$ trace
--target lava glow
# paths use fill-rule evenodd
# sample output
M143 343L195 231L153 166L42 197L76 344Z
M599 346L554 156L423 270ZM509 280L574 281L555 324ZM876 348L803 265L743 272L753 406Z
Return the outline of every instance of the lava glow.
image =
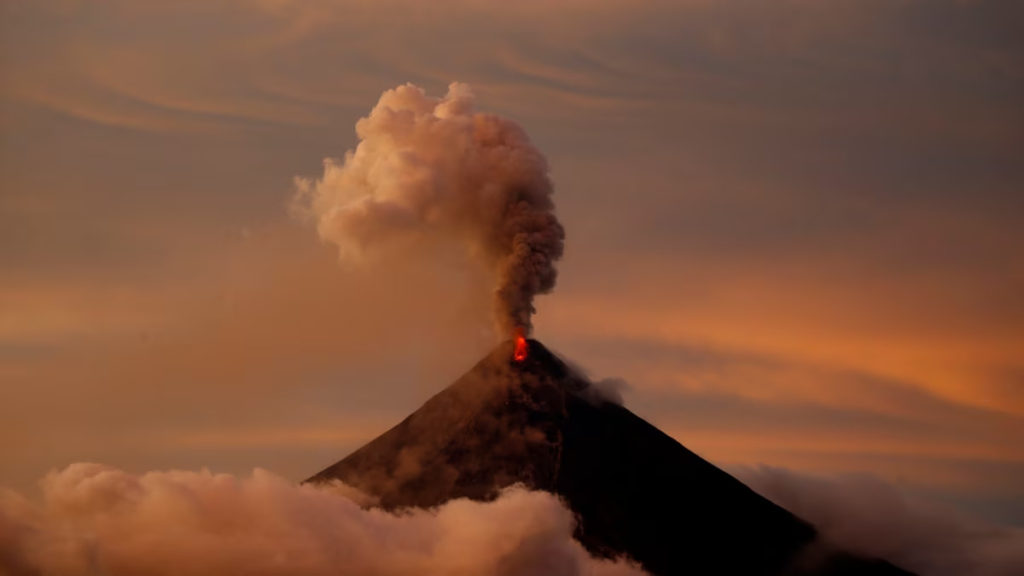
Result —
M528 346L525 337L520 333L516 333L513 358L517 362L523 362L527 357Z

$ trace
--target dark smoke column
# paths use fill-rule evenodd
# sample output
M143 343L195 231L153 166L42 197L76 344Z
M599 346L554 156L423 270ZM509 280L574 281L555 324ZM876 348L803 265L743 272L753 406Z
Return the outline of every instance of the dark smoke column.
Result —
M337 244L342 259L350 262L415 246L419 240L442 238L457 242L472 254L485 260L495 272L495 317L500 336L531 333L534 295L550 292L556 283L555 263L563 254L564 230L554 213L553 192L546 161L515 121L474 111L474 97L468 86L454 82L443 99L429 98L421 88L408 84L386 91L368 116L358 121L356 131L361 143L341 160L326 159L323 177L317 180L298 179L297 209L315 218L321 239Z
M500 329L505 336L517 332L524 336L529 335L532 326L531 318L534 311L533 302L534 295L551 292L555 285L558 273L553 263L562 256L564 243L564 230L554 213L551 199L552 187L545 174L536 188L523 188L519 198L513 197L507 209L501 237L495 239L497 246L506 247L508 253L502 254L496 293L496 313Z

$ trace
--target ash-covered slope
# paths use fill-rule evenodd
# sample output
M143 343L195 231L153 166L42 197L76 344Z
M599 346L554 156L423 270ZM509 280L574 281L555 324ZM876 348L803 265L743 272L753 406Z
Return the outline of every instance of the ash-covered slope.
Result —
M854 557L831 549L817 540L814 528L759 495L623 407L601 399L587 383L537 341L530 341L527 360L513 361L511 341L500 346L474 368L395 427L337 463L310 478L307 482L343 481L379 498L379 504L386 509L435 506L453 498L491 499L504 487L516 483L559 494L578 516L577 537L592 553L609 556L627 553L652 574L835 575L899 575L907 573L884 562Z

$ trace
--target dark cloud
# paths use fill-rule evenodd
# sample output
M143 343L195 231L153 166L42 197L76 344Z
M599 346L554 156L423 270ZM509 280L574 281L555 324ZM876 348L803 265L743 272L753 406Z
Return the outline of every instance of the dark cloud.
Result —
M907 496L894 486L874 477L863 475L814 477L771 466L740 470L740 478L760 493L815 525L825 541L852 551L883 558L923 576L957 576L967 574L982 576L1012 576L1024 573L1024 529L990 524Z

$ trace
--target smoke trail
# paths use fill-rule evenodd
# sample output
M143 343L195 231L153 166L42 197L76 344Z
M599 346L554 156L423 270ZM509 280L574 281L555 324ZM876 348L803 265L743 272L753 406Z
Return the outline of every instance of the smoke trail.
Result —
M297 207L315 218L321 239L337 244L343 260L356 261L372 249L401 248L437 238L455 240L489 264L496 281L494 307L497 327L503 337L518 331L530 333L534 295L550 292L556 283L555 263L563 253L564 231L554 212L552 183L548 177L546 160L515 121L474 111L474 96L466 84L452 83L443 99L429 98L423 90L409 83L384 92L370 114L355 124L360 143L341 160L325 159L322 179L297 179Z

